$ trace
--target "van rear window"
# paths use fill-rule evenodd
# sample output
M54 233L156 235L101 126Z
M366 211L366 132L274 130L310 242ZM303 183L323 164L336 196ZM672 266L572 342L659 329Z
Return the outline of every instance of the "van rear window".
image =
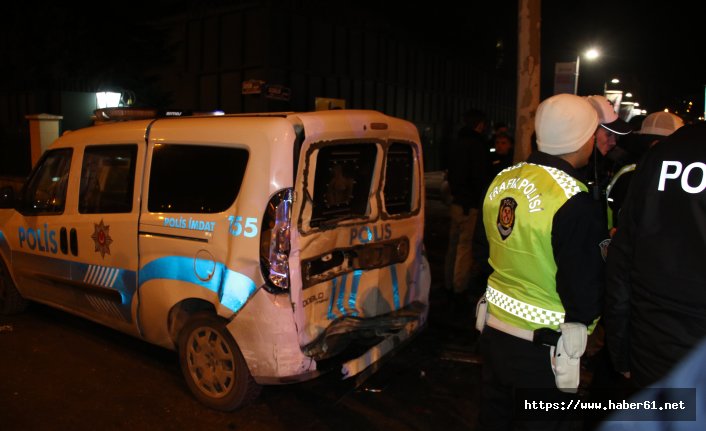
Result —
M368 203L377 152L376 144L370 144L357 144L335 145L323 147L319 150L316 162L316 169L314 187L314 200L310 225L315 228L330 221L334 221L366 216L368 209Z
M152 158L149 189L148 208L149 212L182 213L215 213L224 211L232 205L238 195L243 179L248 159L248 153L246 149L224 147L166 144L155 145Z

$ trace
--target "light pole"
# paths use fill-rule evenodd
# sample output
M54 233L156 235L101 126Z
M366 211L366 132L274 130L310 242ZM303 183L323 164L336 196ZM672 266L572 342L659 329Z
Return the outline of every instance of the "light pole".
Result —
M592 60L596 58L600 55L598 50L592 48L576 56L575 62L559 62L555 63L554 78L554 94L567 93L573 92L576 96L578 93L578 81L580 69L581 57L582 55L588 60Z
M574 86L574 90L573 94L578 96L578 82L580 66L580 55L577 55L575 65L575 71Z
M623 90L616 88L620 81L618 78L612 78L610 81L611 89L608 89L610 84L606 81L604 81L604 96L610 101L613 106L616 113L620 114L621 103L624 95Z
M581 55L579 54L576 58L575 69L574 90L574 94L578 96L578 84L580 65L580 59ZM583 53L584 57L588 60L594 60L600 56L600 52L595 48L590 48Z
M610 81L611 84L615 85L620 83L620 80L617 78L612 78ZM604 97L607 93L608 89L608 82L606 81L604 81Z

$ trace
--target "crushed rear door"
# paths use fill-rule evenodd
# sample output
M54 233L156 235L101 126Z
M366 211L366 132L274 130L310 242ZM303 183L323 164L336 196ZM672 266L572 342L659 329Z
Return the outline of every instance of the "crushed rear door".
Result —
M368 111L330 111L325 113L299 114L305 136L299 160L292 211L290 270L293 280L301 281L301 287L292 285L292 295L298 326L300 344L307 354L319 360L330 358L362 340L374 344L394 335L406 335L425 322L428 300L428 265L423 254L423 169L417 129L410 123Z

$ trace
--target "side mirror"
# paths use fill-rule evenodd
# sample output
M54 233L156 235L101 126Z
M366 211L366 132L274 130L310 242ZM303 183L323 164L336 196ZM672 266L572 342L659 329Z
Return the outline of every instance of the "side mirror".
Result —
M11 186L6 186L1 188L0 189L0 209L5 208L15 208L16 204L16 198L14 190Z

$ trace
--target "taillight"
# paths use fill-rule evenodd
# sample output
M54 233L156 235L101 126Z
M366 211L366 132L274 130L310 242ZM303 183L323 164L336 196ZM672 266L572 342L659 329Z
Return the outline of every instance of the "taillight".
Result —
M260 252L261 270L266 283L266 289L273 293L283 293L289 289L289 270L288 261L290 250L290 229L292 197L293 193L292 189L285 189L278 192L269 200L263 219L263 229L261 235Z

